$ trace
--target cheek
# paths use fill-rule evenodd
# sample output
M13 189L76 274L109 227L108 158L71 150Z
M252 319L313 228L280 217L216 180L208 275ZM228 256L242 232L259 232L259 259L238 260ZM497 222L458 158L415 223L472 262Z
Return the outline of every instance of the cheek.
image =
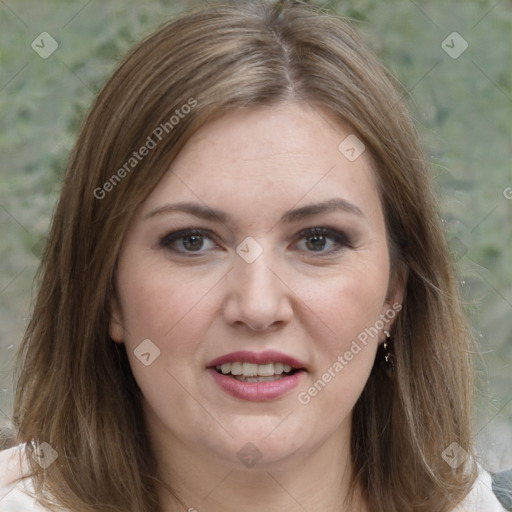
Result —
M124 299L122 303L123 316L129 342L134 343L137 339L151 338L165 345L170 338L177 338L178 344L180 337L175 337L175 333L192 328L197 324L197 318L200 314L203 300L217 283L212 273L200 275L178 270L167 271L164 264L135 264L136 262L126 261L126 265L119 269L120 294Z
M360 396L367 382L375 360L378 341L378 331L375 326L380 317L387 290L387 279L383 279L380 273L369 275L363 272L353 272L331 279L328 286L320 288L309 287L306 303L312 305L312 313L320 319L311 333L314 337L314 371L307 383L298 391L297 400L309 412L308 419L320 431L336 427L346 419ZM330 411L328 418L324 411Z
M170 272L163 262L146 261L126 258L118 271L118 286L121 303L125 333L125 344L132 371L137 382L147 399L155 410L165 410L171 403L185 410L190 405L177 382L186 382L190 377L190 366L196 363L196 354L201 345L205 322L199 322L197 318L206 319L205 306L207 302L205 298L216 283L211 274L192 278L189 273L174 270ZM157 348L150 347L144 351L151 353L148 366L139 357L142 340L150 340Z
M312 280L303 281L303 285L297 288L297 293L319 321L318 328L322 330L325 336L315 338L323 342L329 354L333 351L344 351L359 335L375 325L381 314L387 291L388 279L386 260L382 262L372 265L346 267L341 271L334 273L329 278L316 281ZM376 346L377 337L375 336L374 341Z

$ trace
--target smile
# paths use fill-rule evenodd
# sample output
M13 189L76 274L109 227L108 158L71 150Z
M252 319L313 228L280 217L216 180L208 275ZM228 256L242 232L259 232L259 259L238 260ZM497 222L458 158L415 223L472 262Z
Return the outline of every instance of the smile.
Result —
M234 362L232 363L225 363L221 365L217 365L215 368L217 372L234 378L240 381L252 383L263 382L268 382L278 380L292 375L296 370L290 365L278 362L265 364L257 364L245 362Z
M247 351L241 351L224 355L210 362L207 367L207 371L221 390L231 396L243 400L263 402L281 398L297 386L307 372L302 362L288 355L273 351L259 353Z

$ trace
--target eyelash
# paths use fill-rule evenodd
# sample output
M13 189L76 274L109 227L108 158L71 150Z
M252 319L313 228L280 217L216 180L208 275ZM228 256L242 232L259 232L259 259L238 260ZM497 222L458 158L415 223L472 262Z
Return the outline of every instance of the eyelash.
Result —
M324 227L315 227L302 230L297 235L299 239L317 236L323 236L332 240L339 247L326 251L306 251L313 254L317 252L320 257L333 255L339 252L345 248L353 249L354 247L349 237L343 232ZM174 253L181 254L185 254L189 257L199 257L203 255L205 251L182 251L172 248L173 243L191 236L198 236L211 238L211 231L194 228L186 229L169 233L160 239L159 246Z

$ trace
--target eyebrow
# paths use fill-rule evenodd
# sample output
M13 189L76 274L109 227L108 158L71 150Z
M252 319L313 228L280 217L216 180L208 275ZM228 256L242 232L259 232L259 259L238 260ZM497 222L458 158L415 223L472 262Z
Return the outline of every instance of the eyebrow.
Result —
M283 214L280 220L281 223L290 223L299 221L316 215L339 211L355 215L364 219L364 213L354 204L342 198L334 198L322 202L314 203L297 208L289 210ZM144 220L163 214L175 212L184 212L206 220L214 221L226 224L230 224L232 220L229 214L223 211L209 207L205 205L190 202L167 203L149 212L143 219Z

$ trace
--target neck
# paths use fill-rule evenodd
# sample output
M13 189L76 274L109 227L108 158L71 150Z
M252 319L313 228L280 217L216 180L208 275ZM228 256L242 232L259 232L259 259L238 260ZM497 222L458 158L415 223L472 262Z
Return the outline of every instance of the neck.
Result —
M200 447L180 442L170 434L154 426L149 429L159 466L159 478L163 483L160 489L160 500L163 512L250 512L264 511L269 512L327 512L345 512L349 510L368 512L360 491L355 490L351 504L347 500L351 486L352 471L349 444L349 429L345 428L307 453L298 450L286 457L265 462L265 455L254 466L246 468L223 459L217 454L211 454Z

